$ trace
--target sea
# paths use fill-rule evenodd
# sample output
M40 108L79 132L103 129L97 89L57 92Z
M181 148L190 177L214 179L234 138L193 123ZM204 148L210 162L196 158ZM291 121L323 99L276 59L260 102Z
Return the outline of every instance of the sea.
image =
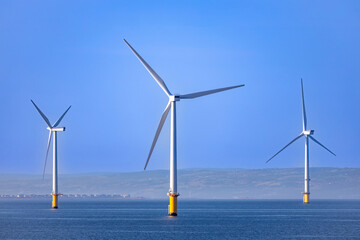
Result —
M28 200L24 199L6 200L0 200L0 239L52 239L168 239L309 239L360 239L360 200L311 200L310 204L304 204L299 200L186 200L179 198L178 205L178 217L167 217L167 209L168 201L164 200L69 200L59 199L59 209L51 209L51 200Z

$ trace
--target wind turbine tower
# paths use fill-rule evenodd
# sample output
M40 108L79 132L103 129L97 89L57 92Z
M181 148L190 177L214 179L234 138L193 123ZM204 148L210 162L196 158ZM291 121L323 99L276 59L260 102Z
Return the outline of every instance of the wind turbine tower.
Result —
M50 146L52 135L53 137L53 180L52 201L52 208L57 209L58 207L58 196L61 195L58 191L57 160L57 132L60 132L65 131L65 127L58 127L58 126L62 120L65 115L71 107L71 106L67 109L57 121L52 125L48 119L45 115L32 100L31 101L39 113L46 123L48 127L47 128L49 131L49 135L46 154L43 172L43 180L44 178L45 170Z
M191 99L207 95L240 87L245 85L238 85L230 87L216 89L188 94L182 95L175 95L170 92L164 82L160 77L147 63L132 47L124 38L125 42L131 50L136 56L159 85L168 97L169 99L168 103L161 117L160 122L156 131L144 169L145 170L147 166L152 153L158 138L168 114L171 109L171 121L170 144L170 188L168 194L170 203L168 207L168 214L171 216L177 216L177 198L179 195L177 188L177 146L176 139L177 141L176 130L176 103L183 99Z
M321 146L322 147L335 156L337 156L312 136L314 134L314 130L308 130L307 127L307 120L305 108L304 94L303 87L303 82L301 78L302 101L302 113L303 127L303 131L294 139L274 155L269 159L265 162L267 163L282 151L294 142L304 136L305 138L305 169L304 173L305 177L304 184L305 185L303 195L303 203L309 203L310 187L309 160L309 139L310 139Z

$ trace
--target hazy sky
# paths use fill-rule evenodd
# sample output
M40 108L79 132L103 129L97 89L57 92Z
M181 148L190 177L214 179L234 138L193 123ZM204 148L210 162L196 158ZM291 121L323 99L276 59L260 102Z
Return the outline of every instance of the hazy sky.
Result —
M60 173L126 171L142 171L161 115L167 103L167 97L121 39L126 38L163 79L172 93L188 93L246 83L245 87L192 100L184 100L178 103L178 168L241 168L304 167L304 139L295 143L268 164L267 159L302 131L300 77L304 79L305 97L309 128L315 129L315 137L338 155L333 156L314 143L310 144L310 167L360 167L360 114L359 110L360 96L360 1L180 1L27 1L4 1L0 2L0 101L1 108L0 129L0 173L42 173L48 134L45 123L30 102L32 98L53 123L72 104L71 109L62 121L67 131L58 134L59 162ZM147 169L169 169L169 137L170 125L168 118ZM51 168L51 159L49 157L48 174Z

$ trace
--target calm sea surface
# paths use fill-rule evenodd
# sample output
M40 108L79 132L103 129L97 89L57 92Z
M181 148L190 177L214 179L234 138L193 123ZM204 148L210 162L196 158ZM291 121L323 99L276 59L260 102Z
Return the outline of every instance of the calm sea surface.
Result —
M89 201L81 200L59 200L59 209L55 210L50 209L51 204L50 200L0 200L0 239L158 239L360 239L360 201L340 201L314 200L308 205L303 205L301 201L296 200L244 200L192 201L179 199L178 217L167 217L167 201L137 200L109 200L105 201L93 200Z

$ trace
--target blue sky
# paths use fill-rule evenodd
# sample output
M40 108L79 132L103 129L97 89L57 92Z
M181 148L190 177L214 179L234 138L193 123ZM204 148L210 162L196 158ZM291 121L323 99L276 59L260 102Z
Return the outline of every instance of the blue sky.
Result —
M266 165L266 160L302 131L300 77L304 79L305 97L309 128L315 129L315 137L338 155L333 156L315 144L310 144L310 167L359 167L360 99L360 61L360 3L356 1L186 1L179 2L153 1L0 1L0 98L1 111L0 126L0 173L42 173L48 133L45 123L30 102L32 98L53 123L72 104L71 109L62 122L67 131L59 134L59 168L61 173L142 171L162 112L167 104L167 97L121 39L126 38L163 79L172 93L188 93L246 83L245 87L193 100L183 100L178 105L178 168L239 168L304 167L304 140L299 140ZM147 169L169 169L169 119L163 129Z

